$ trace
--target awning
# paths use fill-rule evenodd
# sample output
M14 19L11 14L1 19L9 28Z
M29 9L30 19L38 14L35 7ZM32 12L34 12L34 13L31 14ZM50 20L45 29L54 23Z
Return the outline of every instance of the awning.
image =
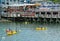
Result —
M35 6L40 6L42 4L40 3L35 3Z

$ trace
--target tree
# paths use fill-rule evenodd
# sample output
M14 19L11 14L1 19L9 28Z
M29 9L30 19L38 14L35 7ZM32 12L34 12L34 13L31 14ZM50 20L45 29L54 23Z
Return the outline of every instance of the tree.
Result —
M49 0L52 1L55 3L60 3L60 0Z

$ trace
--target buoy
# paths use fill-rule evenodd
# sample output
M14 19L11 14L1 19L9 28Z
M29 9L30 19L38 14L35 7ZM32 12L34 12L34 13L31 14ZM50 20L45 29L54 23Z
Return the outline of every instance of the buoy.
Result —
M37 27L36 30L41 30L41 28Z

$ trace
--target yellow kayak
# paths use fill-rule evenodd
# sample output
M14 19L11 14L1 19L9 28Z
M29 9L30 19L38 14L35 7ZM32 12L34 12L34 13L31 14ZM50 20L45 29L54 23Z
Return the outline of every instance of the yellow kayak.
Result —
M37 27L36 30L40 30L42 29Z
M13 32L13 34L16 34L17 33L14 29Z
M12 35L12 32L10 31L6 33L8 34L6 35Z
M47 28L45 27L36 27L36 30L47 30Z
M7 35L13 35L17 33L14 29L13 31L11 31L7 32Z

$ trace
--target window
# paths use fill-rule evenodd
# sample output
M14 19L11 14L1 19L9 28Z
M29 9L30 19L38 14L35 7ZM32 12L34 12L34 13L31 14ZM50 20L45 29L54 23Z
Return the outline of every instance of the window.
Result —
M51 12L47 12L47 14L51 14Z
M13 1L15 2L16 0Z
M9 5L9 3L5 3L8 5Z
M53 14L58 14L58 12L53 12Z
M5 4L5 2L2 2L2 4Z
M17 1L19 2L20 0Z
M11 1L13 0L9 0Z
M41 14L45 14L45 12L41 12Z
M39 14L39 12L36 12L36 14Z
M6 0L8 1L10 0Z
M24 0L20 0L20 2L24 2Z
M3 11L6 12L8 11Z

